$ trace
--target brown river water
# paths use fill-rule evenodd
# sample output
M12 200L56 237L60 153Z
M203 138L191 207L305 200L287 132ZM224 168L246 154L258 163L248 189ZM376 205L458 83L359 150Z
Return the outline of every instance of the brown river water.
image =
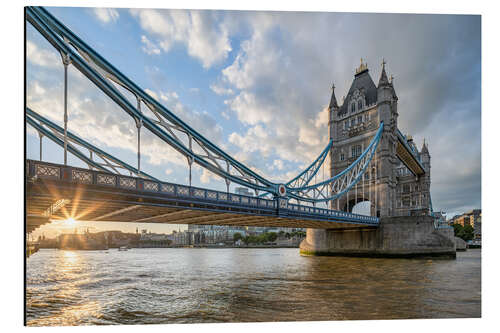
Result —
M156 324L179 323L352 320L422 318L460 318L481 316L481 250L475 249L457 253L457 260L397 259L323 257L301 257L296 249L209 249L165 248L161 249L132 249L128 251L109 250L103 251L70 251L42 249L27 260L26 303L26 321L29 326L123 324Z

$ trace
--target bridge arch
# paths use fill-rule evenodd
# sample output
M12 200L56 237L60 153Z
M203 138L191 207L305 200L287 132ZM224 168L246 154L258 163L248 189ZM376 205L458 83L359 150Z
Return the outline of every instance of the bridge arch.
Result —
M376 210L377 199L375 196L375 192L373 188L369 189L367 187L364 191L358 190L359 191L352 190L347 193L342 197L336 200L331 203L331 209L339 210L352 213L357 213L363 215L375 216L380 217L380 207ZM364 208L361 213L358 209L364 206L369 206ZM355 211L354 208L358 208Z

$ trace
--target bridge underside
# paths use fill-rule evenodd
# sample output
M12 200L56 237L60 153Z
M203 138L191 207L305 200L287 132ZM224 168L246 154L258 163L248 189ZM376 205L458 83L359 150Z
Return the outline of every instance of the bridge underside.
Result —
M222 206L208 203L195 203L151 196L138 195L130 191L118 193L93 186L79 184L75 185L60 184L56 182L44 180L39 180L28 183L27 202L27 231L30 232L43 224L48 223L52 220L64 220L70 218L81 221L131 222L144 223L189 224L225 225L238 226L288 227L297 228L326 228L367 227L366 225L353 223L346 224L318 219L304 218L292 216L287 217L277 216L274 209L249 210L241 207ZM47 209L63 199L68 202L49 217L43 216Z
M63 220L71 218L80 221L130 222L145 223L191 224L228 225L237 226L257 226L328 229L337 228L378 227L378 219L373 217L307 206L291 204L281 199L271 200L168 183L154 181L44 162L28 160L27 166L26 203L27 231L31 232L39 226L52 220Z
M416 158L410 147L408 145L403 135L399 131L397 136L398 140L396 149L396 153L398 157L405 165L414 175L419 176L423 175L425 172L424 168L420 161Z

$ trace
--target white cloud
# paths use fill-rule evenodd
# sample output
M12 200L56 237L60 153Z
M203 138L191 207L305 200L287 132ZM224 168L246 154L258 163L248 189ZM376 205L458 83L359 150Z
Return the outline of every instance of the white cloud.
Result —
M215 84L211 84L210 87L210 89L218 95L230 95L234 94L234 91L230 88L225 88L221 86Z
M316 51L310 37L304 36L298 26L322 25L324 20L316 15L307 17L291 13L287 15L275 15L271 13L258 13L258 15L247 15L246 20L252 30L251 36L242 42L240 49L233 62L221 71L221 81L227 83L229 89L239 89L239 94L228 98L225 102L234 113L242 124L264 128L267 134L265 138L258 137L250 129L244 134L234 133L229 138L232 143L240 149L246 150L250 147L265 156L275 153L284 161L308 163L317 156L326 143L328 135L327 128L327 114L324 109L328 98L328 88L321 90L321 79L327 78L323 70L320 77L313 77L319 73L309 71L311 66L318 66L322 61L316 61L316 55L310 49ZM285 36L275 41L277 28Z
M27 60L33 64L40 66L47 67L55 67L62 66L62 62L61 57L57 57L57 53L38 47L33 41L27 40L26 45L27 56Z
M279 170L283 170L284 166L284 164L282 160L278 160L278 159L273 161L273 167Z
M243 91L239 95L234 98L230 100L224 101L229 105L232 110L236 112L239 120L245 124L254 125L258 123L269 123L272 119L274 113L275 115L277 110L273 108L268 105L261 103L255 94Z
M144 45L143 44L142 50L146 53L150 55L159 55L161 52L160 48L155 44L148 39L145 35L142 35L141 37L141 41Z
M224 110L223 112L222 110L221 115L224 119L229 120L230 118L230 117Z
M119 14L117 10L112 8L93 8L92 10L94 14L101 22L106 23L115 22L119 19Z
M259 152L266 156L270 154L273 148L267 141L268 135L265 129L260 125L256 125L255 127L250 127L244 135L234 132L229 135L229 141L235 145L244 152Z
M205 184L209 184L210 183L212 179L219 182L223 179L221 177L217 176L211 172L206 169L202 169L202 172L200 178L201 183Z
M159 97L156 92L153 91L147 88L143 90L150 96L156 100L159 101Z
M68 101L68 111L69 115L68 126L70 131L106 151L110 148L118 148L133 152L137 152L137 131L134 120L114 103L81 74L72 67L70 67L68 80L71 84L71 96ZM63 112L63 97L62 84L52 84L51 79L57 69L49 67L43 67L38 74L41 80L32 79L28 82L27 91L27 105L38 113L61 125ZM221 145L222 129L207 112L196 112L181 103L178 93L165 91L157 92L146 88L146 92L154 98L163 102L182 119L209 138L213 142ZM186 158L167 144L144 128L141 132L141 151L144 161L152 165L168 166L173 164L185 167L186 163ZM168 168L164 171L164 175L169 175L173 173L173 168ZM34 43L30 50L40 50ZM127 161L134 166L136 161ZM149 112L144 107L143 112Z
M131 14L138 19L143 30L150 34L157 40L160 47L167 53L176 42L185 46L189 55L201 61L204 68L209 68L213 65L227 58L228 54L232 49L230 43L228 31L224 25L217 23L217 13L210 11L182 10L131 9Z

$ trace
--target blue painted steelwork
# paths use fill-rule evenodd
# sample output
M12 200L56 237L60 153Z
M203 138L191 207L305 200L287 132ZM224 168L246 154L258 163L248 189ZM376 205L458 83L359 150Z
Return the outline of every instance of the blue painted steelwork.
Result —
M376 226L380 223L377 217L367 216L340 211L292 204L281 198L271 200L188 186L140 178L117 175L112 173L85 169L38 161L28 160L28 169L27 176L31 179L36 179L46 182L53 182L60 184L66 188L79 185L96 186L108 189L116 189L116 191L133 191L133 196L145 199L139 201L143 202L150 198L171 198L178 202L185 203L187 208L192 210L225 211L236 213L235 209L243 209L245 215L262 215L316 221L325 221L350 224L358 224L372 226ZM171 207L180 207L178 204ZM208 208L206 204L212 204Z
M331 178L316 184L293 189L290 189L290 192L301 200L311 202L327 202L338 198L349 191L353 186L357 184L363 175L367 167L370 163L376 151L383 131L384 124L381 122L380 126L369 145L365 150L350 166L340 173Z
M267 180L234 159L206 139L145 92L114 67L42 7L26 7L26 18L45 39L59 51L64 58L91 81L135 120L139 124L143 125L155 135L182 154L187 157L190 169L192 161L225 179L228 187L231 181L258 191L269 193L276 197L280 196L279 190L280 185ZM307 186L322 165L331 146L331 141L317 159L304 171L286 184L284 197L313 203L328 201L338 197L345 193L358 182L370 161L377 146L383 124L382 123L378 133L366 151L348 168L344 172L329 180L315 185ZM138 102L137 108L130 103L117 88L114 83L126 89L136 97ZM142 102L155 114L158 119L153 119L146 116L139 110ZM341 186L336 189L335 195L328 194L328 189L335 187L335 181L345 176L348 181L343 181ZM178 137L179 133L186 135L189 142L188 146ZM192 146L194 141L204 153L196 153ZM365 160L366 155L370 158Z
M42 7L27 7L26 12L28 21L62 54L70 57L72 64L125 111L135 119L139 119L150 131L192 161L225 179L253 189L257 191L265 191L278 195L278 184L269 181L251 170L231 157L219 148L210 142L150 96L103 58ZM106 79L108 79L124 88L136 96L139 102L143 102L158 118L157 122L145 116L136 108ZM187 135L190 143L188 148L177 136L179 132ZM193 140L204 151L205 155L195 153L191 146ZM222 166L219 162L224 162L227 167ZM80 55L73 51L70 46L74 48Z
M328 144L314 162L298 175L294 178L285 184L288 190L302 187L307 186L317 173L323 164L330 150L334 140L330 140Z
M157 180L156 178L142 171L138 172L137 169L98 148L68 131L67 132L67 136L70 141L86 149L96 155L100 157L106 162L112 162L116 164L114 165L107 163L104 166L96 161L88 157L71 144L68 145L68 150L78 158L90 166L106 172L112 172L109 168L118 173L117 169L119 168L127 170L133 174L149 179ZM61 138L64 132L64 129L27 107L26 110L27 115L26 118L27 122L39 132L60 146L64 148L64 142Z
M452 228L452 227L446 224L443 224L438 221L438 216L437 218L433 210L431 194L429 192L429 202L430 212L430 216L434 218L434 227L437 229L445 229Z

